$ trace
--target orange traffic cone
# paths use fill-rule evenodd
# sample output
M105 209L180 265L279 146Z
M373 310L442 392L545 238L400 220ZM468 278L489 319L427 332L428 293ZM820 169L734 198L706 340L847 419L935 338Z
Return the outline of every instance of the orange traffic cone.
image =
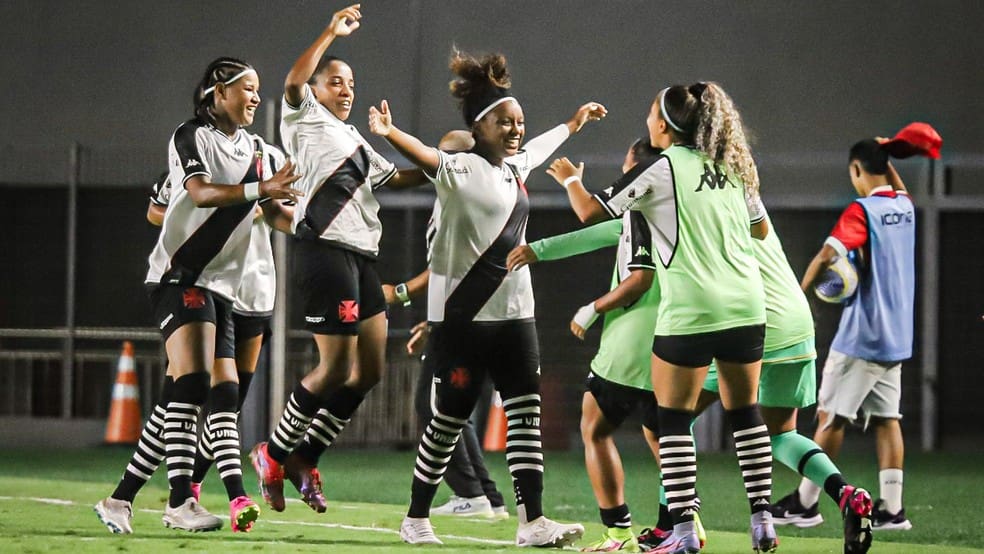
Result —
M134 358L133 344L125 340L119 361L115 384L113 388L111 406L104 441L108 444L135 444L139 441L142 425Z
M486 451L504 451L506 448L507 430L507 419L504 410L502 401L498 391L494 391L486 425L486 429L482 448Z

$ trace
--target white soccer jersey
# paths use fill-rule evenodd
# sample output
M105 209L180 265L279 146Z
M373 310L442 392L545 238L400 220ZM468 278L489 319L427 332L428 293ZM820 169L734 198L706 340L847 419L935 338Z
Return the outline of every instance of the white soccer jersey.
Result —
M231 300L236 300L247 266L254 270L266 260L255 260L258 264L246 264L252 241L255 201L219 208L198 208L183 185L193 175L206 175L211 182L236 184L264 180L273 174L284 162L283 154L275 147L241 129L231 139L213 126L192 120L178 127L169 144L169 176L167 186L160 189L153 199L155 203L167 206L159 238L150 256L146 282L200 286ZM246 299L243 311L270 311L254 308L266 302L265 298ZM254 255L264 256L261 244ZM271 283L269 295L271 306L274 287ZM262 151L262 159L257 155L257 144ZM265 238L269 252L269 233ZM269 272L272 277L272 255Z
M619 282L627 279L633 270L643 269L656 270L651 251L652 247L652 237L649 225L641 212L631 210L622 215L622 229L616 254L616 266L619 273Z
M378 253L381 225L378 216L379 205L372 192L396 174L397 170L393 164L378 154L353 126L345 124L317 101L309 86L305 85L301 104L296 107L290 105L285 98L282 102L281 136L287 151L297 166L296 170L302 177L294 185L306 195L299 199L294 213L293 230L298 237L316 236L345 248L375 257Z

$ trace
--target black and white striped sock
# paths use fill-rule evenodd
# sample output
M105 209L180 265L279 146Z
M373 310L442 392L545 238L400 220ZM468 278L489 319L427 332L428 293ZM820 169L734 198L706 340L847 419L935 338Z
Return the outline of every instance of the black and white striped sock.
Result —
M297 383L285 408L282 416L268 444L268 452L273 459L282 464L302 439L318 409L320 402L317 396L305 389L302 383Z
M537 392L503 399L503 407L507 420L506 459L513 482L517 505L517 512L522 524L531 521L543 515L542 506L543 477L544 468L540 427L541 399Z
M205 428L210 448L214 456L216 467L226 489L230 500L246 495L243 483L241 463L241 447L238 426L238 384L233 382L222 382L211 389L210 406Z
M196 449L198 415L208 393L208 374L203 371L183 376L175 380L173 397L167 405L164 420L164 440L169 484L171 488L169 503L170 507L179 507L191 494L191 480Z
M169 402L174 380L168 375L164 382L158 404L154 406L153 411L143 427L139 441L118 485L111 498L132 502L141 488L151 477L165 457L165 448L163 440L164 421L167 403Z
M694 520L696 509L696 449L690 430L692 415L690 411L671 409L660 407L658 413L661 434L659 438L660 450L660 468L668 506L674 525Z
M344 428L351 420L352 416L364 399L363 394L349 387L342 386L328 397L314 416L305 434L303 441L297 447L296 451L298 455L312 466L316 466L319 458L334 441Z
M727 411L728 417L732 427L736 450L747 496L752 514L769 509L770 504L772 477L772 454L770 437L761 417L757 403L746 407Z
M418 449L411 492L411 501L408 517L421 518L428 517L432 501L450 460L456 443L467 420L453 417L437 412L431 419L424 431Z

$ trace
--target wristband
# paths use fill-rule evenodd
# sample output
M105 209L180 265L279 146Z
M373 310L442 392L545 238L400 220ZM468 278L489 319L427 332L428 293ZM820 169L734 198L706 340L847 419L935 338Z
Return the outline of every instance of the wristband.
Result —
M411 305L411 301L406 283L399 283L394 288L394 293L398 299L402 302L405 307Z
M260 197L259 190L259 182L248 182L243 185L243 190L246 201L252 201L256 200Z
M582 329L587 330L595 321L599 315L594 306L594 301L588 304L579 308L572 320L579 325Z
M576 175L572 175L563 180L564 181L560 184L566 189L569 185L576 180L580 180L581 178L580 176Z

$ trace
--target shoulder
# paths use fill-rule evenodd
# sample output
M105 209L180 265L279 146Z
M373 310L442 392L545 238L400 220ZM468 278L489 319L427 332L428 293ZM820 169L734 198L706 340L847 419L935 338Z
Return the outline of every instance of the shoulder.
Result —
M180 123L172 135L175 140L182 139L195 138L198 133L205 130L207 124L196 118Z

